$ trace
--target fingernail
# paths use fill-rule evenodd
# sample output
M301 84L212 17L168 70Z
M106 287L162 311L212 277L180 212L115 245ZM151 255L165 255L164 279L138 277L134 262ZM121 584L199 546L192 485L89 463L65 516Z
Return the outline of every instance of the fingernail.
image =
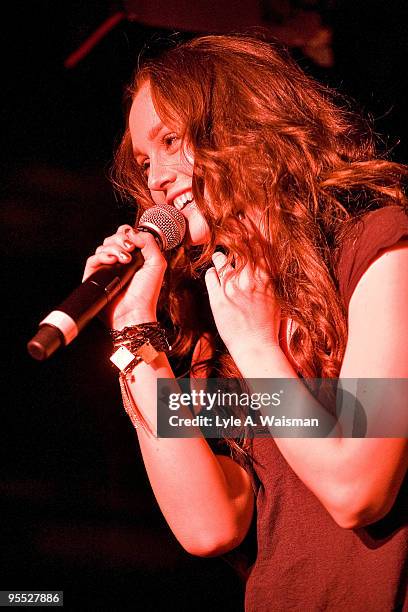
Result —
M122 252L120 252L119 255L120 259L124 260L128 260L130 257L131 256L126 253Z
M123 243L126 248L131 248L133 245L133 243L129 242L131 241L126 240L125 239Z

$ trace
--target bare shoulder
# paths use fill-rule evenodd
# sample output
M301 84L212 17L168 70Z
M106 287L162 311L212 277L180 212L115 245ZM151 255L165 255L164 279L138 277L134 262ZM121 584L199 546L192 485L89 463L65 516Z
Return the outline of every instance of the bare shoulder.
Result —
M408 378L408 344L405 340L408 336L408 239L380 252L361 277L350 299L348 321L348 341L340 376L344 378L348 377L387 378Z

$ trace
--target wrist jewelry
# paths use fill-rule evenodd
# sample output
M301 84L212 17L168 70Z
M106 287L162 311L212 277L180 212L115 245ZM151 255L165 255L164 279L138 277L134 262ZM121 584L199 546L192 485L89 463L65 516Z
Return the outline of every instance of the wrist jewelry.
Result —
M122 374L128 374L138 364L142 361L150 363L155 359L160 352L169 352L171 347L165 333L165 331L158 322L150 322L137 325L128 326L120 330L110 330L114 346L117 349L110 358L113 363L118 367Z
M122 398L124 407L136 430L142 422L145 429L148 428L145 420L138 409L134 401L128 385L127 375L142 361L149 364L157 357L160 352L170 352L171 348L164 330L158 322L150 322L137 325L128 326L120 330L109 330L116 350L109 359L120 369L119 378Z

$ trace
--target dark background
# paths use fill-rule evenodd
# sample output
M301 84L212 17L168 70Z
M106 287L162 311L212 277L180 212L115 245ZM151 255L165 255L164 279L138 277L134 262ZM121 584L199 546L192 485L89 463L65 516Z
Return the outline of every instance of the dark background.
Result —
M112 155L123 128L122 95L142 45L168 32L124 20L70 71L63 62L118 6L113 2L43 1L12 4L3 16L2 123L2 241L4 312L2 323L3 397L1 402L0 543L0 590L64 589L66 609L76 609L82 604L91 609L138 609L148 605L152 610L240 610L243 602L239 579L223 559L195 559L183 551L173 537L156 506L141 461L135 435L121 406L116 374L108 364L110 345L102 325L94 321L71 346L44 363L35 362L26 353L25 344L35 333L38 322L79 283L85 259L118 224L132 220L129 210L115 198L107 177ZM315 64L298 49L292 49L296 58L312 75L354 97L364 112L370 113L396 161L406 161L408 156L404 90L406 85L407 13L405 2L359 1L321 3L324 18L333 32L334 66L323 68Z

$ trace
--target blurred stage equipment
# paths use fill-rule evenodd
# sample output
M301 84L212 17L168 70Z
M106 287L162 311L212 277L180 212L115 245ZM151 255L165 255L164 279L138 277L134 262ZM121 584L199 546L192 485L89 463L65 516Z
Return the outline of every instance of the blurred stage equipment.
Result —
M265 37L276 38L289 47L298 48L316 64L324 68L331 67L334 62L331 45L332 33L330 27L323 22L321 11L326 3L319 0L221 0L163 0L126 0L122 3L122 9L114 13L107 19L65 60L66 68L74 68L109 31L125 20L136 22L149 27L187 32L195 34L212 33L250 32L250 28L262 28Z

